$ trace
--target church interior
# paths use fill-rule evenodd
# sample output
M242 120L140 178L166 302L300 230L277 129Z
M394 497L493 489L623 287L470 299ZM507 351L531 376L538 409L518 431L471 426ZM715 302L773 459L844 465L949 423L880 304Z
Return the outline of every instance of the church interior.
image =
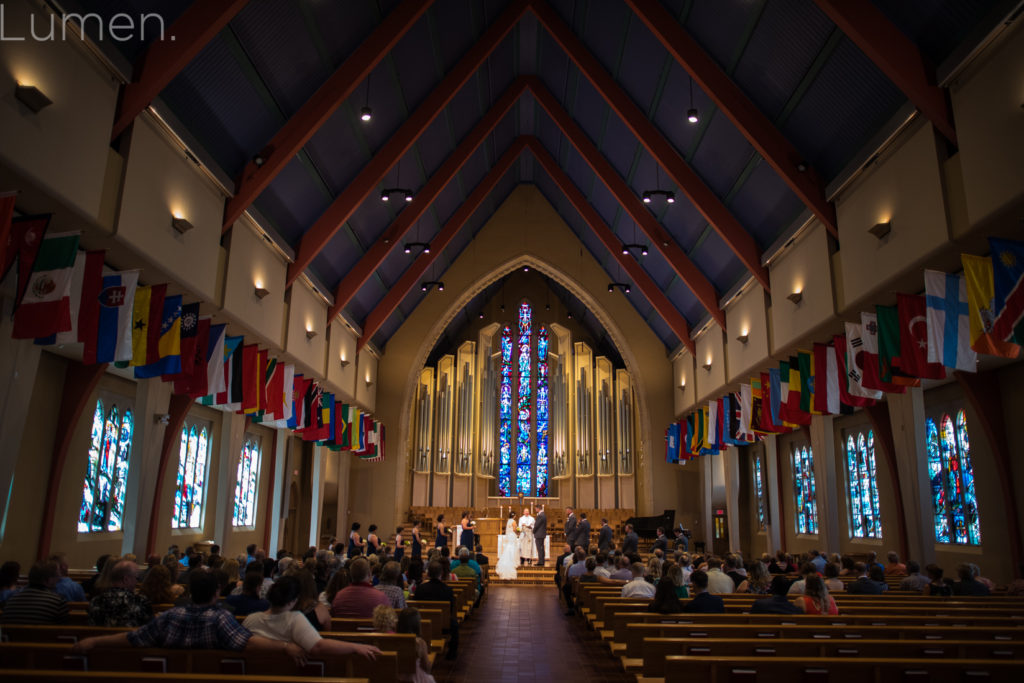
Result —
M1024 414L1021 324L986 348L967 340L970 362L940 349L935 371L865 389L852 339L910 296L933 307L925 272L965 278L968 256L997 260L991 240L1024 240L1024 33L1020 0L383 0L354 2L242 0L5 0L0 6L0 201L7 201L0 327L0 559L30 564L60 551L73 569L90 570L99 554L163 555L170 546L219 544L232 557L251 544L301 553L373 524L385 542L417 520L430 541L442 513L450 535L470 510L486 553L495 553L509 512L546 507L553 555L559 553L567 506L610 522L618 545L628 519L659 518L690 533L690 547L717 553L888 553L948 569L970 561L998 586L1023 578L1020 442L1011 429ZM21 308L50 293L21 283L31 268L14 239L41 226L47 239L77 234L71 328L35 321L44 334L21 334ZM86 331L88 263L136 292L131 312L103 305ZM142 293L178 307L174 346L182 361L161 372L167 324L134 329ZM930 307L916 326L934 348L967 329L968 308L955 294L934 342ZM781 364L797 378L788 385L803 412L781 421L773 403ZM208 371L199 390L184 381L187 331L191 352ZM917 333L900 318L904 343Z

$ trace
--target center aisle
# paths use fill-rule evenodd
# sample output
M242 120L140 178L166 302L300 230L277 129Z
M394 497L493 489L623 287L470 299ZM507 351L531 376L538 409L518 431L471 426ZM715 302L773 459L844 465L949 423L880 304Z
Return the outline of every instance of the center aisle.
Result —
M542 683L549 681L586 681L590 683L635 683L635 678L627 676L594 631L587 631L581 620L565 616L554 586L503 586L496 582L490 582L483 604L460 626L460 647L457 659L451 663L439 658L434 672L438 683L470 682L475 683Z

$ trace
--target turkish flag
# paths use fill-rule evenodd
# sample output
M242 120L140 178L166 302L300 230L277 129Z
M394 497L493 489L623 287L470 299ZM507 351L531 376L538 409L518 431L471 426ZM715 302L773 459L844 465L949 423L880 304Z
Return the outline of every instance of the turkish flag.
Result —
M901 348L899 360L899 369L908 375L924 379L944 379L946 375L945 367L940 363L929 363L927 359L928 353L926 313L926 302L924 296L897 294L898 317L901 335Z

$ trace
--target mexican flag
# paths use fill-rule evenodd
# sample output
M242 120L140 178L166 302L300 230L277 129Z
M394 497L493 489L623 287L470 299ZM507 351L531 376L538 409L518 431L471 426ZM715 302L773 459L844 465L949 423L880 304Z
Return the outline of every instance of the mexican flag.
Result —
M15 312L12 337L21 339L44 337L71 330L71 307L70 300L73 268L78 249L79 232L49 235L43 239L21 302Z

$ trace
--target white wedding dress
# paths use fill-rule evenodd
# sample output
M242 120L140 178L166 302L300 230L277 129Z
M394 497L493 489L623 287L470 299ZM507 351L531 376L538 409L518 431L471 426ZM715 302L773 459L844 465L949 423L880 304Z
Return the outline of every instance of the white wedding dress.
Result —
M513 580L517 578L517 567L519 563L519 540L515 530L516 524L514 519L507 520L503 550L496 566L496 572L499 578L505 580Z

